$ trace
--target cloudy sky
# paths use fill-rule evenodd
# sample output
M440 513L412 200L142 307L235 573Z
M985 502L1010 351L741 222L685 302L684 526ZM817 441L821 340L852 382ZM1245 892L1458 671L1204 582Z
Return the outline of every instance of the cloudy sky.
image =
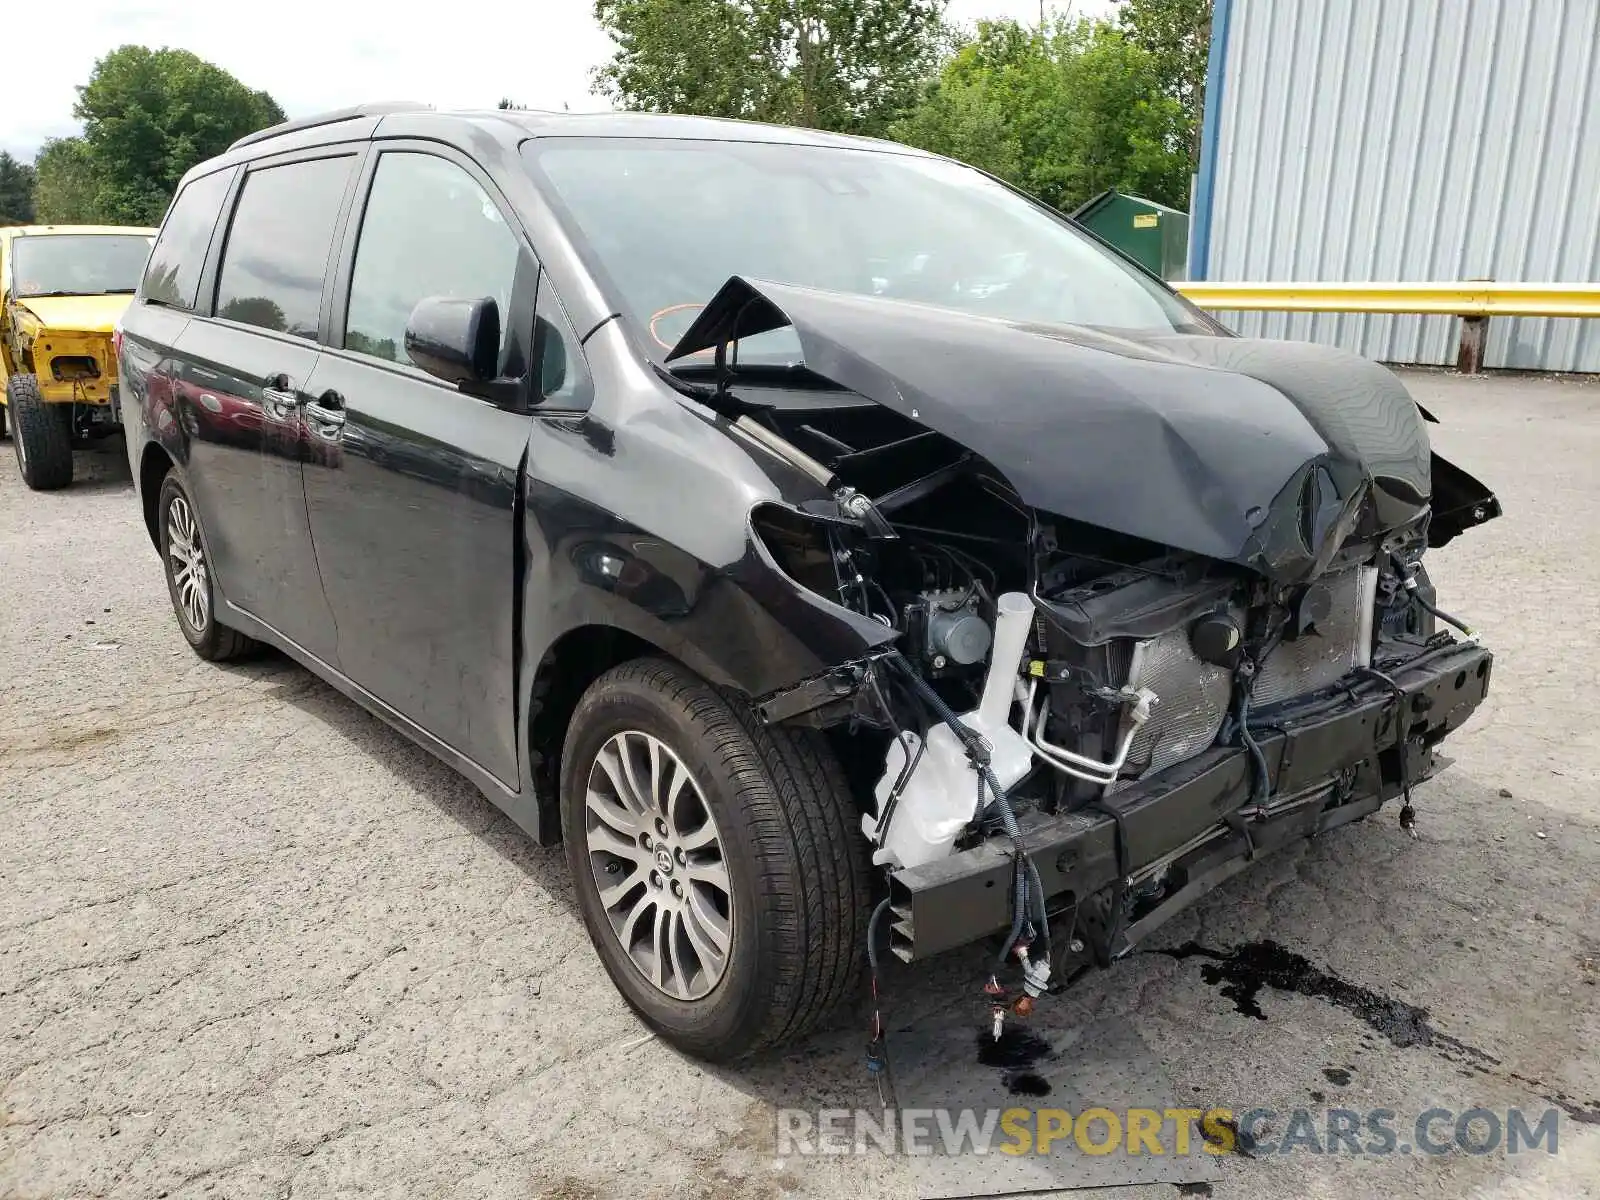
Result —
M29 162L45 138L74 134L74 86L85 82L97 58L127 43L184 48L226 69L252 88L268 90L291 118L371 99L411 99L442 107L488 107L506 95L524 106L582 111L604 106L589 90L589 71L609 56L610 42L593 22L591 0L333 0L262 0L236 5L207 0L73 0L71 37L51 37L49 47L7 57L4 70L7 103L0 106L0 147ZM1000 15L1036 22L1040 0L950 0L950 17L961 22ZM1099 16L1114 7L1114 0L1046 0L1049 8Z

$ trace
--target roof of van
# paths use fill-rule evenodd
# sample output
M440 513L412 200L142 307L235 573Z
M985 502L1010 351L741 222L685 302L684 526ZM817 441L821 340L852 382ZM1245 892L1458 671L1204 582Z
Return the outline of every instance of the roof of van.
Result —
M711 117L631 112L601 112L580 114L521 109L439 111L418 102L394 101L358 105L281 123L237 140L229 152L260 145L262 152L271 152L273 140L302 131L347 132L332 127L344 125L352 136L368 136L388 125L414 121L465 122L504 136L524 137L565 136L621 137L774 142L789 144L894 149L909 153L923 153L890 142L799 127L765 124Z

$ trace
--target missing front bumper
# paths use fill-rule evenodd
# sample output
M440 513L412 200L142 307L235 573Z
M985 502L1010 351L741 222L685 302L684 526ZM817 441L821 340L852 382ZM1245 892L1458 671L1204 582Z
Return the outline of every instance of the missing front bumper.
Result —
M1431 747L1465 721L1486 695L1493 664L1489 650L1462 644L1421 655L1390 672L1401 694L1373 685L1278 708L1259 740L1268 764L1270 797L1258 811L1251 804L1252 778L1248 753L1240 748L1214 748L1109 797L1099 809L1061 815L1027 814L1021 818L1023 843L1035 863L1049 908L1078 904L1123 881L1134 883L1164 873L1158 898L1110 919L1105 948L1111 958L1124 953L1169 918L1267 852L1367 815L1401 790L1402 764L1413 786L1438 769ZM1003 930L1011 923L1012 846L1002 837L926 865L896 872L891 880L892 950L905 961L927 958Z

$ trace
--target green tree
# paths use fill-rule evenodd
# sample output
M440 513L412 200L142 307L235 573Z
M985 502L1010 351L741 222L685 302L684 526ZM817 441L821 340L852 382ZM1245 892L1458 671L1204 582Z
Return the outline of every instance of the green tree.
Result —
M1184 115L1184 137L1193 163L1197 164L1212 20L1212 0L1121 0L1117 19L1131 41L1149 54L1163 94L1178 102Z
M18 161L8 152L0 151L0 226L30 224L34 218L34 169L31 165Z
M1040 156L1039 136L1048 132L1049 122L1043 110L1054 87L1049 38L1012 20L980 21L972 34L964 38L939 73L926 87L921 101L909 115L893 125L890 132L898 140L956 158L1013 182L1023 183L1029 175L1029 165Z
M35 161L35 219L42 223L69 224L91 224L103 222L106 218L100 206L100 194L91 154L81 137L50 139L45 143Z
M594 72L595 89L623 108L779 122L853 133L884 134L891 122L912 111L922 82L935 70L945 43L944 0L595 0L595 17L618 45L612 60Z
M995 89L982 80L970 81L951 79L929 90L927 98L909 116L893 125L891 132L895 139L952 157L1012 182L1020 182L1025 174L1016 129Z
M594 89L621 108L749 119L776 119L778 108L771 97L781 87L783 71L762 60L751 8L724 0L596 0L593 15L618 45L612 59L594 72Z
M1186 199L1188 172L1181 107L1161 91L1153 58L1109 23L1057 21L1054 28L1030 29L1008 20L983 22L947 62L913 114L892 126L893 137L985 168L1057 207L1070 209L1111 186L1179 207Z
M1072 207L1112 186L1179 208L1186 207L1190 169L1184 114L1178 101L1162 93L1154 58L1109 25L1078 26L1065 74L1069 108L1075 119L1071 166L1061 183Z
M185 50L123 46L98 61L87 84L80 88L74 113L84 124L83 138L95 177L99 206L106 220L151 225L159 220L182 175L192 166L225 150L235 139L285 119L282 110L265 91L252 91L228 73Z

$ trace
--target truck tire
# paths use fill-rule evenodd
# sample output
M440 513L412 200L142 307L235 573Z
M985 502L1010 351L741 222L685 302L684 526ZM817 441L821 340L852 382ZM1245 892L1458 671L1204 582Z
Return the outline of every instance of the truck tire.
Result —
M603 674L581 698L568 728L561 765L561 825L582 918L609 975L631 1008L666 1040L698 1058L726 1063L802 1036L817 1026L859 982L869 903L869 869L859 818L839 764L819 732L762 726L743 703L724 695L675 662L645 657Z
M56 490L69 486L73 473L71 415L71 405L46 404L40 395L36 375L19 374L10 376L6 383L7 405L13 430L13 442L20 473L26 485L36 491Z
M215 593L210 572L211 559L195 505L175 472L170 471L162 480L158 501L158 544L170 597L181 630L196 655L211 662L238 658L254 650L259 644L246 635L222 624L216 616Z

